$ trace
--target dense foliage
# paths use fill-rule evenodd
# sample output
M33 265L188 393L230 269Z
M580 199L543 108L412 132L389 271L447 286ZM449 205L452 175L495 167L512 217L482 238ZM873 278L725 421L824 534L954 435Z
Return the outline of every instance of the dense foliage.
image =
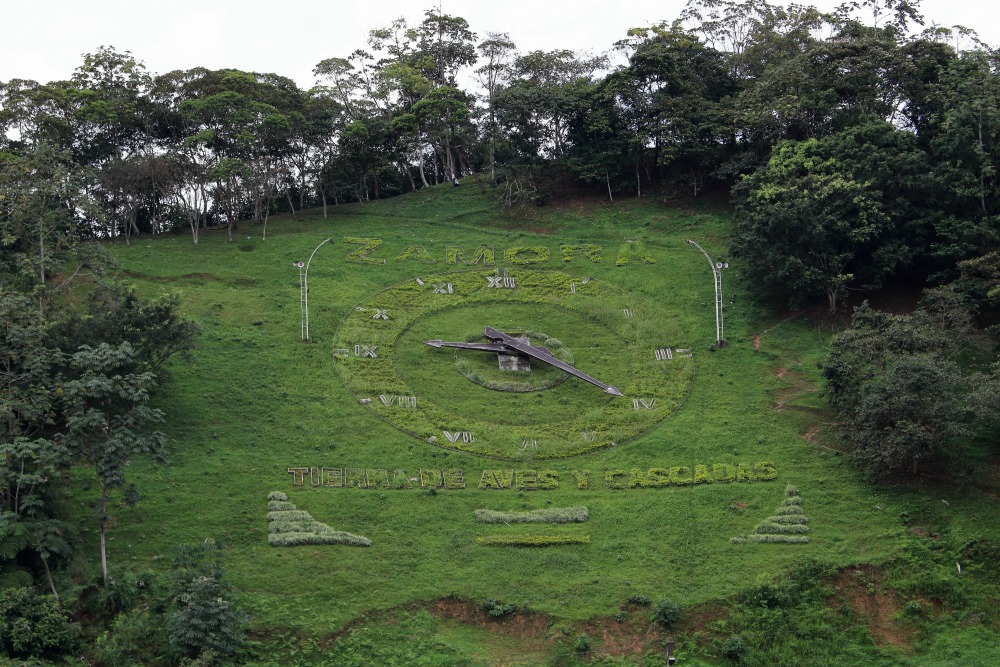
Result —
M970 363L970 350L989 358L987 343L976 334L966 301L952 290L928 291L920 307L910 315L894 315L872 309L867 303L856 309L849 329L835 338L831 355L824 372L827 378L830 404L842 417L842 430L856 460L871 479L889 479L931 472L938 473L962 462L960 443L978 429L995 421L996 376L980 365Z
M231 240L238 221L249 217L265 226L271 212L346 201L367 201L472 175L507 205L542 204L570 182L608 195L689 197L735 184L741 222L732 247L765 293L795 303L825 297L833 310L849 289L876 287L902 270L933 281L954 276L956 263L996 250L1000 105L997 53L964 29L925 28L918 3L889 0L846 4L828 14L800 4L786 7L760 2L691 0L677 19L630 30L608 53L596 56L564 50L520 52L508 34L476 33L465 19L429 9L415 26L402 19L369 31L368 48L325 59L314 67L318 85L306 91L279 74L198 68L151 74L135 56L106 47L87 55L69 80L45 83L15 79L0 84L0 183L6 204L0 217L6 265L33 274L39 287L50 282L55 254L82 239L189 230L195 244L206 225L225 225ZM42 187L25 187L24 173L31 173Z

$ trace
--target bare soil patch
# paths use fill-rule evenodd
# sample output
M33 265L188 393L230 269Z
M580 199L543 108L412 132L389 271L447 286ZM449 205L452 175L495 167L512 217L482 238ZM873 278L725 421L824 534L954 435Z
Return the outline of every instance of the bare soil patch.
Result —
M858 565L844 569L839 573L834 582L836 586L859 620L865 624L876 644L888 644L906 650L912 649L913 632L901 627L893 618L902 608L902 603L896 592L885 583L886 575L874 565Z

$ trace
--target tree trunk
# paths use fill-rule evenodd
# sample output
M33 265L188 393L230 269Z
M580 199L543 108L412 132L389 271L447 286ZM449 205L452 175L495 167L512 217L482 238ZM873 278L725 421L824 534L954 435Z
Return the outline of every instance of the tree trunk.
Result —
M418 162L419 172L420 178L422 183L425 188L429 187L425 174L424 165L424 159L423 146L421 145L418 150Z
M290 191L286 190L286 196L291 210L291 214L294 216L296 215L296 211L290 195Z
M99 527L101 566L103 586L107 587L108 579L108 575L106 549L106 521L105 512L108 504L107 485L99 481L101 489Z
M609 196L609 200L613 202L612 190L610 184L610 177L607 168L605 168L606 180L607 187Z
M318 184L318 189L320 193L321 197L323 213L323 217L325 220L328 216L327 203L325 188L322 184Z
M416 190L415 182L409 165L404 162L401 166L405 171L410 183L411 187L411 192L415 192Z
M42 560L50 588L58 603L60 600L60 598L54 583L48 563L48 559L47 556L42 556L41 560Z
M107 586L108 575L107 568L106 546L105 531L105 523L103 520L99 522L100 544L102 580L105 587Z

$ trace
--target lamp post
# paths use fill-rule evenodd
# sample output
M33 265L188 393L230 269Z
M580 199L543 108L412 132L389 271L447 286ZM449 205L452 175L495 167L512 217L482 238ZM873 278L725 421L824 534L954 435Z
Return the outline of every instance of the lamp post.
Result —
M301 339L304 343L309 340L308 294L308 270L312 259L321 246L332 240L327 238L315 247L307 262L298 261L293 263L299 270L300 296L301 334Z
M714 261L704 249L699 244L694 241L689 239L687 242L697 247L708 260L713 273L715 292L716 334L716 345L719 349L725 345L722 286L721 270L725 268L729 268L729 262Z

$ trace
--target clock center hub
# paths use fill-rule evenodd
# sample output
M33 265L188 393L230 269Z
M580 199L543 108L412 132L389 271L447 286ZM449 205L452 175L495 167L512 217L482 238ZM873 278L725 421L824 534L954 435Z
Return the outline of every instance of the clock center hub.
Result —
M498 391L522 393L540 391L553 387L565 381L569 376L566 372L546 364L534 363L525 355L506 353L494 354L455 348L455 367L467 379L486 388ZM559 340L542 332L513 329L509 332L516 340L528 342L532 345L545 347L557 360L573 365L575 360L572 351ZM480 333L466 336L466 342L479 343L488 340Z

